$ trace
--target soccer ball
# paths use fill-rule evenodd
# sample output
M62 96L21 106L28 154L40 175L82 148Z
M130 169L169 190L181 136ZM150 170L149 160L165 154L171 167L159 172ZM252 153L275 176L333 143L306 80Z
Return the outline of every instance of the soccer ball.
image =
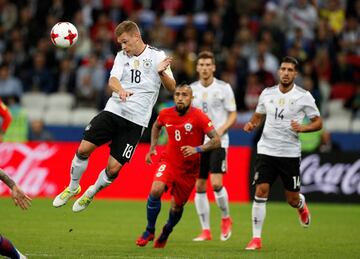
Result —
M78 32L76 28L72 23L68 22L58 22L58 23L54 25L51 31L50 36L52 42L55 46L63 48L68 48L72 46L77 42L78 38Z

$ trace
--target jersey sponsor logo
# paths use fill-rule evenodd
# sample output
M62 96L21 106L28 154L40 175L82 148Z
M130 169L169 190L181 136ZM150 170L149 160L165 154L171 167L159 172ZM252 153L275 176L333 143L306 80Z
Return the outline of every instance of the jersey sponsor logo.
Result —
M186 131L186 132L190 132L191 131L193 126L192 125L191 123L186 123L184 126L184 127Z
M167 124L166 122L165 127L170 127L174 125L172 124Z

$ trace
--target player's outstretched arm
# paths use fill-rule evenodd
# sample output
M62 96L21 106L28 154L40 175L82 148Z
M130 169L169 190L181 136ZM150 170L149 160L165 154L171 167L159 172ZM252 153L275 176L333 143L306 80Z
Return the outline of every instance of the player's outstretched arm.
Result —
M175 91L176 81L165 71L169 70L169 73L171 73L170 66L172 59L171 57L167 57L162 61L160 62L157 69L158 69L158 73L160 77L162 83L167 90L171 93L172 93Z
M16 206L20 206L20 208L24 209L24 210L30 207L32 199L28 196L16 185L12 188L12 197Z
M251 132L252 131L262 123L265 117L265 115L260 113L256 113L256 111L252 116L252 117L249 122L246 123L243 129L247 132Z
M31 201L32 199L25 194L16 184L4 171L0 169L0 180L4 182L11 190L12 199L13 199L16 206L20 206L22 209L26 209L31 205Z
M152 126L151 136L151 140L150 149L146 155L145 158L146 163L151 164L152 164L152 158L151 160L152 155L157 155L156 147L157 145L161 130L162 127L159 125L157 119Z

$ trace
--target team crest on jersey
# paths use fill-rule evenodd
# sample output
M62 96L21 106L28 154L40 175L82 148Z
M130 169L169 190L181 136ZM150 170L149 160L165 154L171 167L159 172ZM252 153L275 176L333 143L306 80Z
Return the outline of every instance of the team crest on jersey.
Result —
M285 104L285 99L284 98L280 98L279 100L279 104L282 108Z
M208 95L208 93L204 92L206 93L203 93L202 99L205 101L207 99Z
M144 69L150 69L152 65L152 60L150 59L144 59L143 61L143 65Z
M184 125L184 127L186 131L186 132L190 132L191 131L193 126L191 125L193 124L187 123Z
M137 69L138 69L140 65L140 61L138 60L134 60L133 65L134 68Z

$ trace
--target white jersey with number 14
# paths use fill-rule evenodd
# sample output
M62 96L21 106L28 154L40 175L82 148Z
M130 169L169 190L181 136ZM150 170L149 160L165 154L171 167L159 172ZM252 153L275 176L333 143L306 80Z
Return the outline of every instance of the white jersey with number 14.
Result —
M301 146L298 135L291 127L291 121L293 120L301 124L305 116L305 115L310 119L320 115L314 99L310 93L296 85L287 93L282 93L278 85L264 89L260 96L256 111L258 113L266 115L266 118L263 132L257 146L258 150L258 154L262 154L279 157L301 157Z

